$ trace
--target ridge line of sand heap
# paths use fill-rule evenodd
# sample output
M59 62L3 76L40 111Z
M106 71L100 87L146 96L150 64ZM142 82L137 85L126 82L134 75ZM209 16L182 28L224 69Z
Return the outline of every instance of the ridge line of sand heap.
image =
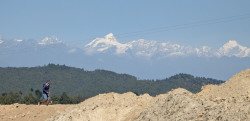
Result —
M246 120L250 119L250 99L239 100L235 99L224 99L216 98L212 100L207 100L200 98L188 91L180 88L181 89L176 89L170 92L159 97L157 101L150 107L143 111L139 116L134 119L134 121L145 121L143 120L150 121L148 120L155 121L173 121L171 120L180 121L184 120L197 121L210 120L214 121L225 120Z
M198 97L203 98L209 100L211 100L215 98L219 98L223 99L230 98L249 98L250 96L250 69L246 69L232 76L229 80L224 83L220 85L209 85L202 87L202 91L196 94L197 96Z

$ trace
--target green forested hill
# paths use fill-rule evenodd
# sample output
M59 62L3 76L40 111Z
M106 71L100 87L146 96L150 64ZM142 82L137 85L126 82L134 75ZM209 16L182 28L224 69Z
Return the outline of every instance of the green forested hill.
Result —
M209 84L220 84L224 81L207 78L195 77L191 75L187 74L178 74L166 79L154 81L150 80L139 80L135 77L127 74L119 74L109 71L104 70L86 71L83 69L78 68L70 67L62 65L49 64L45 66L27 68L29 67L13 68L15 67L0 68L0 94L5 93L21 91L23 94L27 94L30 92L31 88L35 90L39 89L40 91L42 88L42 84L46 82L47 78L51 80L51 90L52 95L55 94L60 95L64 92L71 96L82 94L88 97L96 95L100 93L113 92L122 93L130 91L135 92L139 94L148 93L154 96L158 94L165 93L170 90L179 87L184 88L194 93L199 92L201 88L201 86Z

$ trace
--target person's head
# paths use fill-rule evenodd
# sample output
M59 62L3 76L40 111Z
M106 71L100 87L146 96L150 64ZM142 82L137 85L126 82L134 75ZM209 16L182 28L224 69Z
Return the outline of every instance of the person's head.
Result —
M50 83L50 80L47 80L47 83Z

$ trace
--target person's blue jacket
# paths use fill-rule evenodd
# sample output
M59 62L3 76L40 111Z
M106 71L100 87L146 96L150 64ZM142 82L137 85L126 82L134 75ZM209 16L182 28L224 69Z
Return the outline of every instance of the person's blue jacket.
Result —
M47 84L44 84L43 89L43 93L47 94L49 91L50 84L49 83L45 83Z

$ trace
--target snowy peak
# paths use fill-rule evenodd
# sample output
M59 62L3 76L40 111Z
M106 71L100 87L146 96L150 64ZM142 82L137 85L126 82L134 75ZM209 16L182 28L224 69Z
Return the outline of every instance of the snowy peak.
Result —
M219 54L220 52L221 56L225 56L232 57L230 56L243 57L250 57L250 48L245 47L237 43L238 42L234 40L230 40L230 41L226 43L219 49Z
M120 54L125 53L128 48L128 45L126 44L122 44L118 42L112 33L111 33L107 35L103 38L97 38L95 39L84 47L87 49L87 54L98 52L105 52L109 50L114 50L115 52L115 54Z
M234 48L239 48L239 50L242 46L237 43L238 42L234 40L230 40L230 41L224 44L221 48L222 49L226 51L229 51Z
M238 45L237 41L233 40L228 40L230 41L225 44L224 43L224 47L230 47L228 48L232 47L241 46L239 45Z
M59 37L53 36L49 37L46 37L37 44L42 45L48 45L61 43L63 42L57 38Z
M114 37L113 33L109 33L111 34L107 34L105 37L105 40L112 42L117 42L116 38Z
M98 47L99 45L99 48L101 44L104 44L108 46L109 45L119 45L120 44L116 39L112 33L111 33L107 35L103 38L97 38L93 40L93 41L86 45L87 46ZM103 48L103 45L102 46Z

